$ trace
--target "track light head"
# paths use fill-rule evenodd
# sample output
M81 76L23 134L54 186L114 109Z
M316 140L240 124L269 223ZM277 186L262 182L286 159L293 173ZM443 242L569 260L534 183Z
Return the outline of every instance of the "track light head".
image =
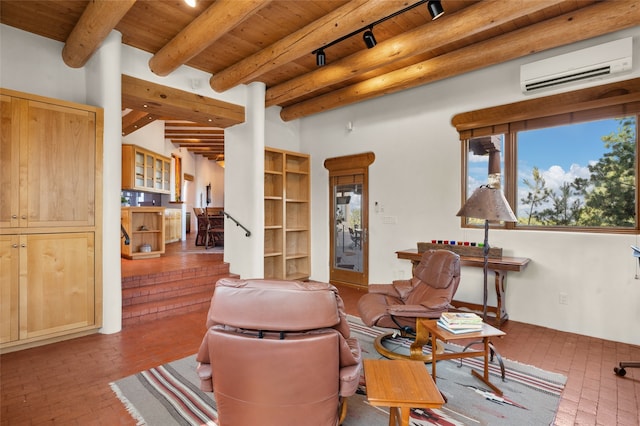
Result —
M372 31L372 27L371 27L363 33L363 39L365 44L368 49L370 49L376 46L377 42Z
M432 20L434 20L438 18L444 14L444 10L441 4L441 0L431 0L427 2L427 7L432 18Z
M316 62L317 66L321 67L325 65L326 63L326 56L323 50L324 49L319 49L316 53Z

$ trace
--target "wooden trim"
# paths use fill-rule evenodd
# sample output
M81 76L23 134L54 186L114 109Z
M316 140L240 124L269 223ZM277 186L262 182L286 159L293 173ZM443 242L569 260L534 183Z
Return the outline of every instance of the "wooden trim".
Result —
M529 120L542 120L565 114L573 115L574 118L581 117L585 120L593 117L593 112L606 113L609 108L612 113L617 110L636 114L640 109L640 78L627 80L570 92L554 95L458 114L453 117L451 122L461 135L462 139L483 135L494 130L497 125L517 123L522 123ZM545 126L550 124L545 122Z
M330 158L326 159L323 166L333 174L333 172L350 172L356 169L361 173L361 169L366 168L375 161L375 154L372 152L366 152L366 153Z

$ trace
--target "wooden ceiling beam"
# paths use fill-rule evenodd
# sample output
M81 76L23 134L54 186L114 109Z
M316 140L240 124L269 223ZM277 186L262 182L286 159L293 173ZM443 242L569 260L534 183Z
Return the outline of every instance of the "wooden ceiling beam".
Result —
M127 135L151 123L157 119L157 116L144 111L132 110L122 118L122 134Z
M201 147L224 146L224 140L218 141L206 141L202 140L192 141L188 141L171 138L171 143L178 144L183 147L195 147L193 148Z
M83 13L67 39L62 51L62 58L66 65L73 68L79 68L83 66L129 10L135 4L136 0L93 0L88 3Z
M615 2L615 8L608 2L598 2L590 6L481 42L442 55L311 99L283 108L280 114L284 122L321 112L451 77L525 56L531 54L638 25L640 21L640 4L634 0L620 0Z
M207 128L212 126L208 126L210 125L199 123L195 123L191 121L183 121L175 120L172 118L164 118L165 124L164 122L165 127L181 127L179 128L186 127L198 127Z
M266 106L281 105L289 101L372 70L418 54L436 50L441 47L479 34L514 20L559 4L564 0L531 1L523 0L506 1L502 0L492 0L475 4L453 14L446 14L439 19L377 44L375 49L365 49L327 65L268 89L266 93Z
M397 1L353 0L295 32L212 76L210 80L211 87L218 92L223 92L237 85L249 82L264 74L301 57L339 38L406 7L412 2L407 0Z
M224 130L202 130L180 129L168 129L165 124L165 134L169 134L177 136L184 135L217 135L224 136Z
M217 0L156 53L149 61L150 70L160 76L166 76L193 58L271 1L272 0Z
M122 105L137 110L147 111L160 116L170 116L176 119L198 122L214 127L224 128L245 122L245 108L242 106L206 97L196 94L142 80L122 74Z

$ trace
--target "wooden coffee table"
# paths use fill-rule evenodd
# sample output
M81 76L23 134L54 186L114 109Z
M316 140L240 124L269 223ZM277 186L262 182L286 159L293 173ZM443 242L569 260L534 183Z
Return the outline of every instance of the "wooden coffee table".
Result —
M427 336L430 336L432 348L436 348L437 341L438 339L444 342L463 339L482 342L483 350L475 351L466 351L450 353L437 353L437 351L432 351L432 376L435 383L436 379L436 368L437 360L476 357L482 356L484 359L483 375L472 369L471 373L486 384L498 395L503 395L502 391L489 381L489 355L493 347L490 341L491 338L505 335L506 333L484 322L481 330L467 333L456 334L452 333L437 325L437 320L422 318L416 320L416 341L411 345L412 354L416 352L418 345L421 353L422 347L427 341ZM501 357L494 351L498 358L502 371L502 377L504 380L504 367Z
M404 360L364 359L364 368L368 402L374 406L386 406L390 407L389 425L409 426L410 408L440 408L445 402L440 392L436 386L432 378L428 373L423 362L419 361Z

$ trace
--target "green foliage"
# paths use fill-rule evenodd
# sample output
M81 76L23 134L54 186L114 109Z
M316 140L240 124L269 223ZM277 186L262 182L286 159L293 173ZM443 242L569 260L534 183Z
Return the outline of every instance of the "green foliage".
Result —
M550 189L546 187L546 183L545 180L537 167L533 167L532 174L533 180L523 179L523 183L530 189L526 197L519 201L525 205L529 205L528 218L527 224L532 226L532 220L538 221L540 218L536 209L549 199L552 193Z
M634 227L635 223L635 141L636 137L633 122L628 120L621 120L621 126L618 131L602 138L606 148L609 149L597 163L589 166L590 174L590 185L594 189L587 193L585 199L585 206L580 217L582 223L588 226Z

